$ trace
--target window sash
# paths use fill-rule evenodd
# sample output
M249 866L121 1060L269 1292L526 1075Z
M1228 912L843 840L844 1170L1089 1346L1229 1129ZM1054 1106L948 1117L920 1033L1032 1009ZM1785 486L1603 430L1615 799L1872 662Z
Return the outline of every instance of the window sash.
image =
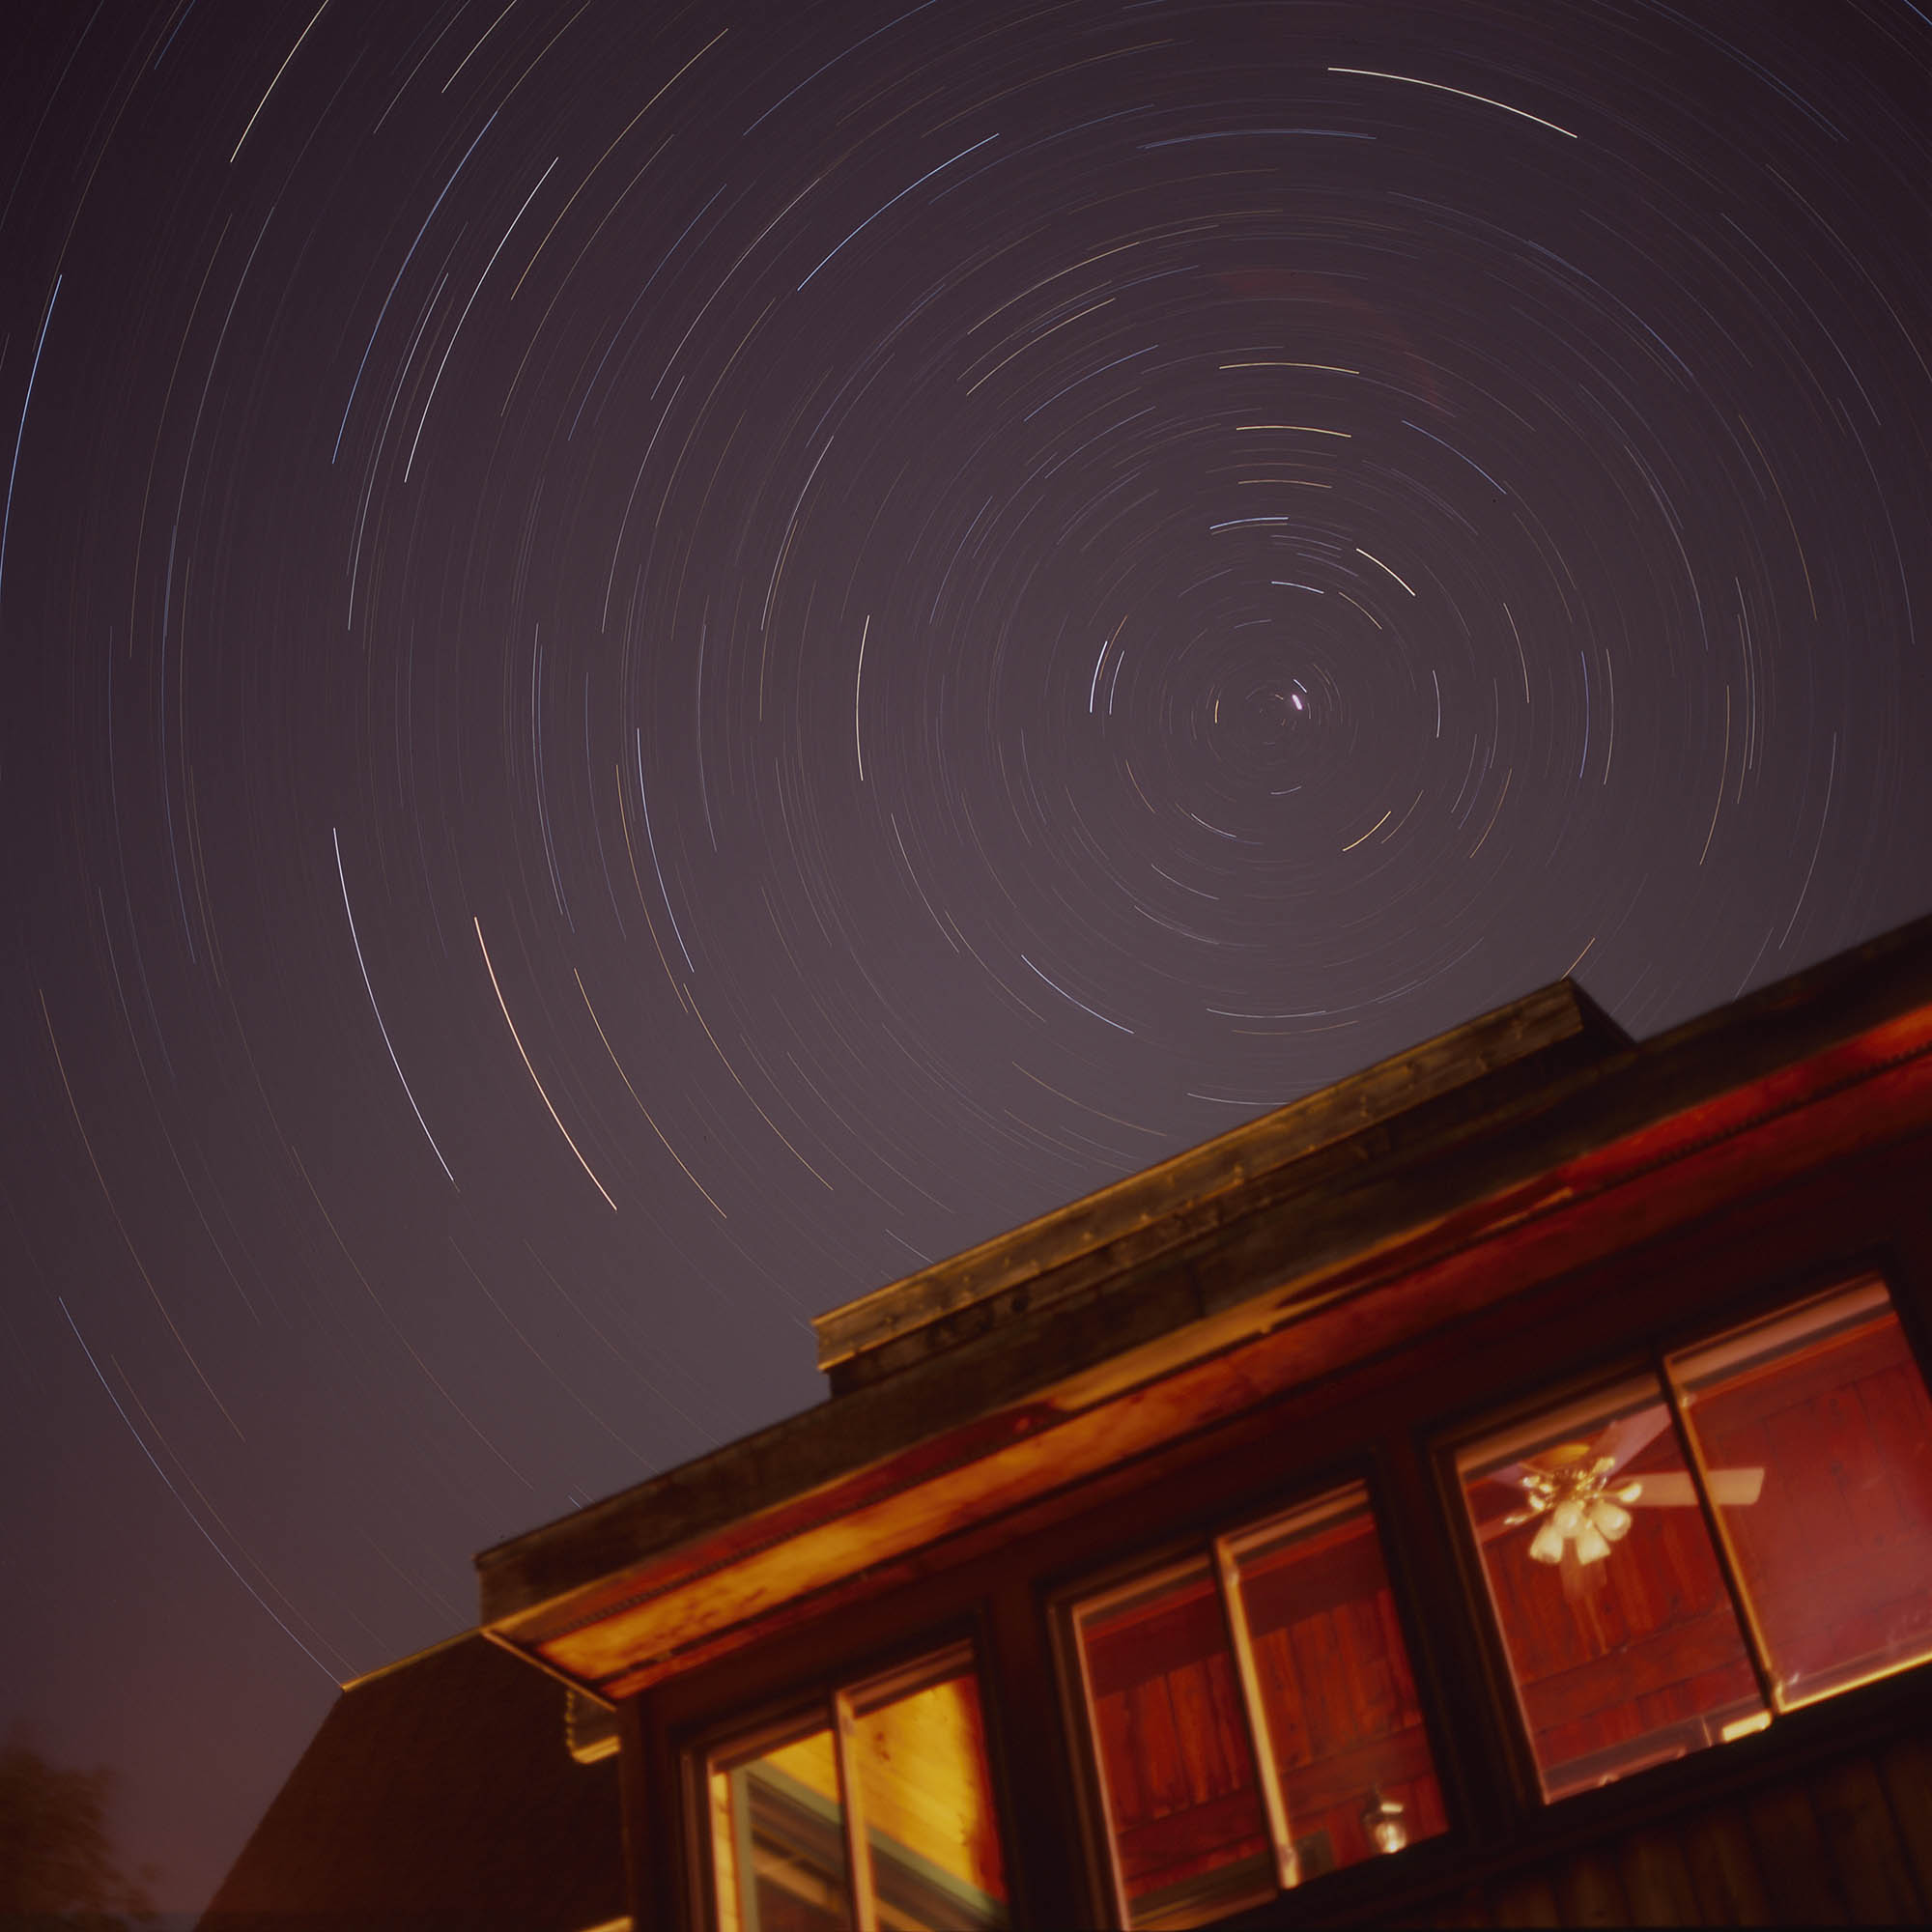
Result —
M1110 1789L1108 1755L1088 1630L1140 1604L1153 1605L1195 1577L1210 1584L1235 1681L1241 1733L1254 1772L1260 1821L1265 1833L1267 1890L1215 1904L1215 1917L1294 1889L1331 1867L1303 1871L1289 1797L1291 1780L1278 1756L1248 1596L1258 1562L1354 1518L1361 1520L1384 1591L1389 1588L1381 1524L1365 1482L1356 1480L1214 1538L1207 1548L1142 1570L1108 1587L1064 1598L1060 1622L1066 1681L1077 1690L1076 1719L1098 1804L1095 1833L1113 1916L1122 1926L1166 1924L1178 1907L1160 1905L1160 1893L1141 1894L1138 1917L1122 1861L1116 1796ZM1412 1817L1401 1824L1398 1843L1374 1849L1399 1850L1411 1836L1433 1835L1444 1827ZM1427 1725L1412 1720L1435 1805L1440 1804ZM1387 1630L1390 1641L1401 1646L1400 1666L1406 1680L1410 1672L1406 1637L1398 1623ZM1404 1816L1399 1803L1376 1812L1384 1830ZM1183 1911L1174 1924L1204 1922ZM1359 1850L1343 1861L1360 1862ZM1232 1881L1238 1861L1225 1868Z
M838 1870L821 1854L805 1876L821 1879L839 1898L819 1905L840 1916L849 1932L880 1932L887 1926L918 1922L919 1910L938 1910L943 1923L979 1923L990 1932L1009 1923L1004 1847L995 1845L999 1896L941 1861L935 1845L902 1844L869 1814L863 1739L867 1721L920 1694L964 1679L971 1683L974 1716L967 1726L974 1762L961 1773L979 1785L980 1827L999 1833L984 1729L984 1705L973 1644L962 1640L886 1672L838 1686L810 1705L723 1741L694 1757L705 1823L704 1890L709 1923L720 1932L745 1932L756 1910L751 1775L767 1757L823 1737L830 1746L832 1792L800 1784L795 1800L817 1814L817 1832L838 1845ZM879 1896L879 1858L888 1863L898 1902L890 1906ZM785 1781L780 1767L764 1773L765 1795ZM906 1890L927 1904L907 1909Z
M1757 1316L1651 1355L1642 1371L1632 1374L1634 1363L1552 1405L1504 1410L1500 1422L1456 1434L1439 1450L1445 1500L1453 1498L1473 1591L1488 1605L1486 1624L1514 1694L1520 1731L1541 1770L1533 1725L1502 1603L1496 1597L1474 1507L1473 1487L1487 1471L1531 1458L1606 1412L1642 1381L1654 1387L1668 1415L1689 1491L1718 1566L1724 1594L1762 1694L1763 1711L1724 1724L1711 1743L1727 1743L1772 1725L1774 1717L1932 1661L1932 1634L1919 1638L1916 1647L1865 1670L1831 1675L1813 1689L1795 1692L1779 1672L1776 1645L1749 1578L1740 1520L1749 1469L1717 1465L1698 1426L1697 1408L1754 1377L1776 1375L1778 1362L1873 1324L1892 1323L1921 1400L1932 1394L1923 1364L1905 1334L1894 1298L1882 1275L1853 1274L1819 1293L1772 1305ZM1648 1760L1611 1774L1632 1776L1657 1760ZM1545 1793L1546 1805L1573 1793Z
M1918 1630L1861 1657L1837 1652L1809 1673L1815 1682L1802 1689L1792 1632L1774 1627L1788 1620L1790 1577L1778 1603L1777 1581L1754 1556L1740 1495L1724 1493L1727 1470L1712 1468L1706 1416L1754 1383L1761 1397L1777 1386L1780 1367L1799 1369L1807 1355L1821 1366L1836 1348L1877 1345L1885 1372L1904 1368L1910 1380L1901 1393L1918 1430L1932 1421L1932 1389L1883 1278L1874 1274L1849 1281L1664 1356L1663 1365L1683 1438L1773 1710L1782 1714L1871 1684L1932 1661L1932 1626L1920 1618ZM1886 1456L1867 1416L1853 1420L1853 1440L1833 1445L1848 1461L1861 1456L1868 1482L1881 1474L1888 1485L1906 1477ZM1917 1588L1932 1598L1932 1570L1925 1520L1914 1526L1909 1504L1903 1512L1911 1552L1917 1526ZM1827 1370L1807 1406L1822 1399L1844 1404L1857 1385ZM1818 1551L1819 1565L1829 1577L1843 1575L1843 1541L1831 1557ZM1769 1453L1789 1467L1793 1458L1767 1444ZM1787 1399L1798 1396L1786 1378Z

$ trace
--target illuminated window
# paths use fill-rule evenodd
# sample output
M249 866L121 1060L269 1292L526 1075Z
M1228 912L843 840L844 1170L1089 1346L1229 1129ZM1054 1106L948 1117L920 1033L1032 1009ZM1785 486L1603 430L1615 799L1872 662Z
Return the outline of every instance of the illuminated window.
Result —
M1457 1454L1456 1469L1546 1799L1555 1799L1764 1727L1781 1710L1932 1657L1932 1407L1883 1285L1871 1279L1670 1356L1662 1378L1647 1374L1491 1435Z
M1444 1829L1441 1802L1366 1491L1357 1484L1316 1504L1220 1539L1210 1550L1075 1603L1069 1617L1103 1806L1116 1911L1130 1927L1191 1927Z
M741 1738L707 1758L715 1923L721 1932L970 1932L1008 1926L1007 1888L986 1755L981 1706L969 1648L961 1645L885 1677L835 1692L827 1708Z
M1659 1381L1645 1376L1579 1404L1550 1411L1463 1452L1457 1464L1546 1798L1554 1799L1709 1745L1763 1719L1764 1702Z
M1776 1704L1786 1710L1932 1658L1932 1405L1885 1287L1870 1279L1670 1358L1666 1365Z

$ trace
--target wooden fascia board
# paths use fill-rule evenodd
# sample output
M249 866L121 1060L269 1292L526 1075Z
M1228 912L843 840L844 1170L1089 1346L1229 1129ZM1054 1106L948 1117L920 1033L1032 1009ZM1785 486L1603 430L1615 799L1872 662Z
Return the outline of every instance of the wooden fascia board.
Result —
M1609 1141L1584 1145L1553 1162L1519 1146L1517 1161L1487 1161L1492 1185L1477 1198L1444 1199L1425 1225L1391 1214L1384 1241L1345 1241L1324 1261L1303 1249L1258 1296L1251 1286L1267 1260L1264 1228L1176 1291L1193 1296L1198 1319L1062 1378L1053 1386L686 1548L496 1623L499 1637L607 1696L619 1696L806 1612L924 1548L1184 1433L1205 1428L1424 1328L1790 1179L1824 1161L1909 1132L1932 1120L1932 1008L1925 1008L1738 1091L1722 1091ZM1389 1179L1373 1175L1353 1205L1374 1214ZM1561 1155L1579 1133L1552 1121L1543 1151Z
M1623 1037L1571 981L1563 980L1536 992L1036 1220L813 1319L820 1368L826 1370L949 1314L1068 1265L1100 1249L1250 1185L1258 1179L1541 1051L1593 1032L1607 1051Z

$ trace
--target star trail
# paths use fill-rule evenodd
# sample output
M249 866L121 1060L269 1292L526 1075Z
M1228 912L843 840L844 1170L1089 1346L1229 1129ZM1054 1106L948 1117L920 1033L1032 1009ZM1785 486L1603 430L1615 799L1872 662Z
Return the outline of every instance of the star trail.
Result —
M124 1769L128 1841L177 1908L200 1904L345 1679L472 1621L471 1552L816 1400L807 1318L1568 973L1642 1036L1932 908L1931 581L1932 17L1908 0L1791 8L1651 0L633 6L614 0L100 4L31 9L0 83L0 633L6 873L5 1391L8 1699L58 1756Z

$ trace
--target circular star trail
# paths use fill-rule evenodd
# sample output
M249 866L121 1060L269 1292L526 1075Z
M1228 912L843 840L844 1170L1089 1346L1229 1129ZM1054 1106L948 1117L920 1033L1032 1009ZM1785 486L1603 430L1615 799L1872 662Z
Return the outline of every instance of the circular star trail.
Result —
M471 1553L814 1399L808 1317L1570 972L1634 1033L1653 1032L1932 906L1928 526L1927 14L1905 0L1809 9L1628 4L655 6L104 4L43 10L1 86L0 600L8 876L8 1297L13 1532L48 1586L9 1605L12 1654L43 1660L26 1712L57 1744L129 1767L135 1836L197 1903L342 1678L468 1623Z

